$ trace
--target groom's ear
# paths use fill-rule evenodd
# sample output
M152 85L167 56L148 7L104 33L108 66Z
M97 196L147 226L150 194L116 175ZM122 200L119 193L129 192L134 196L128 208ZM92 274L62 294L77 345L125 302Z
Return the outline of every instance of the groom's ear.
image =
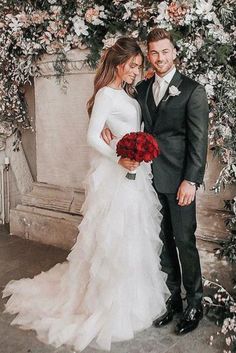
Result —
M175 47L173 50L173 60L175 60L177 56L177 52Z

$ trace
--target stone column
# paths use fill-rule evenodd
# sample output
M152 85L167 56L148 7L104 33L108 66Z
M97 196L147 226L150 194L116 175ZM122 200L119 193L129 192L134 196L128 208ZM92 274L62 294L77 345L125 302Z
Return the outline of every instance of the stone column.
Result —
M88 164L87 156L88 152L88 148L86 142L86 133L88 122L88 118L86 110L86 102L91 95L93 80L93 74L84 63L87 52L78 50L74 50L69 53L68 58L68 71L65 77L67 88L63 89L62 85L57 82L53 65L53 58L44 57L39 64L42 76L35 80L36 121L36 138L37 160L37 181L42 183L53 184L65 187L73 187L81 188Z
M22 200L22 205L18 205L16 209L11 210L11 220L10 224L11 232L20 236L65 248L72 247L78 233L77 227L81 220L80 210L84 197L83 183L88 167L88 155L89 149L86 143L86 134L88 122L88 116L86 110L86 103L92 92L94 72L85 64L87 50L73 50L68 53L66 73L59 84L54 67L56 56L44 55L39 62L41 76L36 78L34 83L35 93L35 116L36 138L36 166L37 178L30 193L23 195Z

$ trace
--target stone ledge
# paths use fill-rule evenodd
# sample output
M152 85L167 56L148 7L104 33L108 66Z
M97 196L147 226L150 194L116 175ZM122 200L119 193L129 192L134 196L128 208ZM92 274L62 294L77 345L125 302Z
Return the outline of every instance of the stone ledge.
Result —
M22 205L18 205L15 209L10 211L10 231L11 235L16 235L22 238L37 241L46 244L51 245L65 249L70 249L74 244L78 235L78 226L82 220L82 216L68 214L60 212L47 210L40 208Z
M84 191L80 189L61 187L55 185L40 183L34 183L32 191L22 197L22 205L29 206L34 206L40 208L64 212L81 215L80 210L85 198Z
M225 224L225 220L229 217L229 213L228 211L211 208L209 206L205 209L204 210L203 206L198 205L197 210L198 227L196 233L197 237L204 239L205 238L211 239L211 241L215 241L216 242L220 240L224 240L230 232L226 229Z

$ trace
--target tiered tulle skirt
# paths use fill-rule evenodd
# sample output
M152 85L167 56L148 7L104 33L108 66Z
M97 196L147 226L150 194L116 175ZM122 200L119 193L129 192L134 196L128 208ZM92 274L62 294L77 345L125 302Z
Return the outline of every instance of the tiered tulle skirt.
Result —
M44 342L58 347L64 344L73 346L77 350L81 351L91 343L104 350L110 350L112 342L132 339L135 333L151 326L154 319L163 314L166 310L165 303L169 295L168 289L165 282L166 277L160 267L160 255L162 244L159 238L161 217L159 201L151 183L150 166L145 164L141 165L137 171L136 180L129 180L125 177L126 171L114 162L97 155L93 160L89 174L86 180L86 199L82 209L84 217L80 225L78 238L67 259L63 264L58 264L47 272L43 272L31 279L27 278L9 282L3 293L4 297L11 296L6 305L6 312L17 315L12 322L24 329L32 329L36 331L38 338Z

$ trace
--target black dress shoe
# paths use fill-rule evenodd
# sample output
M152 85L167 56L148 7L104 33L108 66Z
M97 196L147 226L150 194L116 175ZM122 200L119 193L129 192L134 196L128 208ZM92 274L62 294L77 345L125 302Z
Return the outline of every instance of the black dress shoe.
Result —
M201 305L197 307L192 307L194 306L189 305L186 309L183 314L183 316L177 324L175 329L175 333L178 335L182 335L192 331L198 326L200 320L202 319L203 315L203 309Z
M167 310L165 314L155 320L154 319L153 325L156 327L164 326L165 325L172 321L175 314L177 313L181 313L183 310L183 305L182 300L180 296L177 297L179 298L173 298L171 297L167 300L166 305Z

